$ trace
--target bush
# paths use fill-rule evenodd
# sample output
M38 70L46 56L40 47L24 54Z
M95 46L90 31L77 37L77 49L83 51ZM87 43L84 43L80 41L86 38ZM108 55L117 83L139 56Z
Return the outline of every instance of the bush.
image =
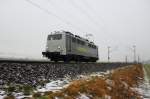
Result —
M23 87L23 91L24 95L30 95L33 91L33 87L29 85L24 85Z
M12 93L16 90L14 86L8 86L8 88L6 88L7 95L12 95Z

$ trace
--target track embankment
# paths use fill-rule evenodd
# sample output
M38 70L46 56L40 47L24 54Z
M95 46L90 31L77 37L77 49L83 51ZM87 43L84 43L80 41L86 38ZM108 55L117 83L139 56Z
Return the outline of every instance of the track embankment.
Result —
M43 80L47 80L51 79L62 78L66 76L74 77L79 74L97 72L106 72L104 71L115 69L119 67L123 67L131 64L121 63L60 63L42 62L27 62L7 61L1 61L0 64L0 85L9 84L26 84L34 86L36 86Z
M137 88L140 83L141 85L144 76L142 66L142 65L137 64L139 65L131 65L124 68L122 68L116 69L109 74L101 77L102 76L97 76L86 79L81 79L71 82L69 86L59 91L54 92L50 91L48 91L44 93L39 92L33 94L31 99L44 98L49 99L53 99L57 97L59 99L143 99L142 95L141 95L133 88ZM148 99L147 97L146 99Z

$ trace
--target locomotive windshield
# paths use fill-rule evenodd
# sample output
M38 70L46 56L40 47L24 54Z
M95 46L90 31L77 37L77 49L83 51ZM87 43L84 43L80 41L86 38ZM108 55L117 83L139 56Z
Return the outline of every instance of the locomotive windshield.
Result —
M54 35L49 35L48 38L48 40L58 40L62 39L62 34L52 34Z

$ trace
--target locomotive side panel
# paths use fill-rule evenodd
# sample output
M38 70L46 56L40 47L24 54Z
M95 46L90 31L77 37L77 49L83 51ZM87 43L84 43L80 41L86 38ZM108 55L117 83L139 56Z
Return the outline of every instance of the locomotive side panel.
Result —
M66 39L65 37L66 45L66 54L68 54L72 53L72 47L71 36L66 34Z
M67 54L78 55L82 56L86 58L90 58L91 57L99 59L98 58L98 52L97 54L98 50L97 52L98 48L95 46L96 47L89 46L89 43L82 39L73 37L74 36L70 36L69 35L66 39L68 39L68 38L69 37L69 38L70 39L65 41L68 42L68 41L70 42L66 45L68 45L67 49L68 48L71 50L67 50Z

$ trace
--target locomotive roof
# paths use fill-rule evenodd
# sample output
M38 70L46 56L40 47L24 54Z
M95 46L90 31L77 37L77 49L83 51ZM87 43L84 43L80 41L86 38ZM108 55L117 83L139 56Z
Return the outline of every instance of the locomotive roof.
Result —
M73 37L77 38L81 40L83 40L87 42L96 46L94 43L95 42L89 41L89 40L84 38L77 35L75 35L72 33L68 31L54 31L53 33L52 31L50 35L59 34L67 34L72 36Z

